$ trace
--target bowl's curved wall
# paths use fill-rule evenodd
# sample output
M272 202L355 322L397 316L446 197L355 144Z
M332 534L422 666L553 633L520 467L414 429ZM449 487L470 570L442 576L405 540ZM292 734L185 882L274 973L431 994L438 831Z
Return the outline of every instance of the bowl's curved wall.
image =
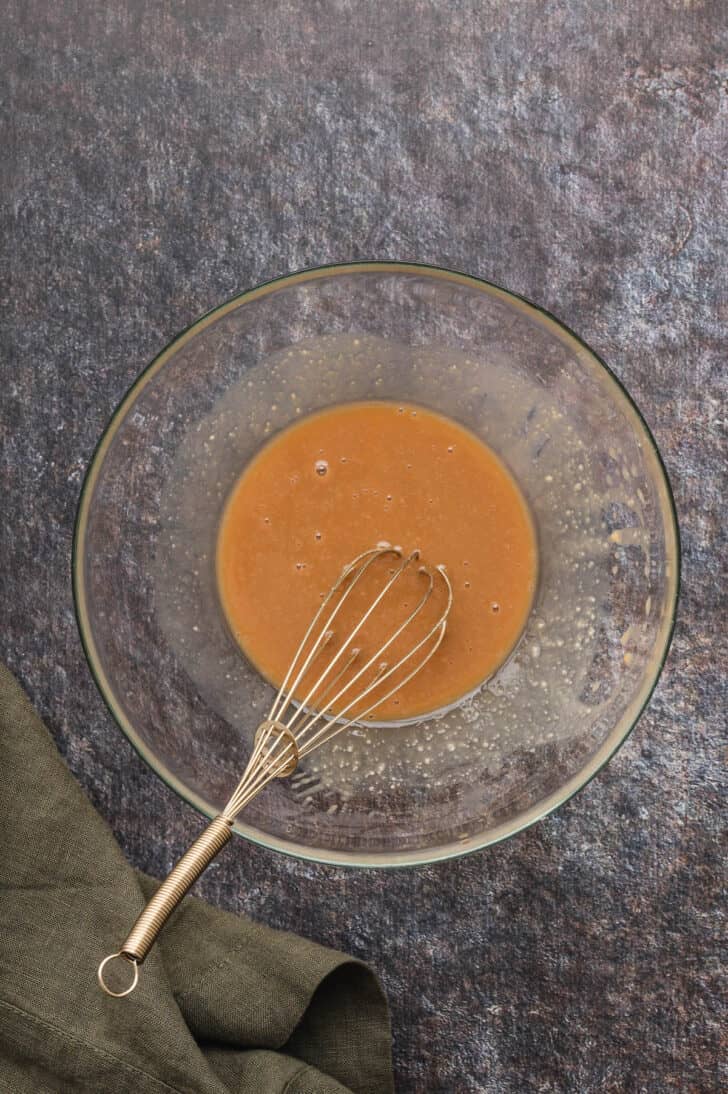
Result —
M678 587L678 540L670 491L654 442L627 394L594 355L551 317L499 289L456 273L400 264L365 264L310 271L263 286L219 308L179 337L146 371L122 403L100 444L84 488L77 529L74 577L80 626L92 668L115 717L145 757L183 796L208 813L222 806L245 763L252 734L271 696L229 635L214 588L214 555L218 518L242 467L267 437L301 415L341 401L370 398L414 401L455 418L488 441L514 471L533 509L540 542L540 584L527 632L511 661L477 694L438 718L409 727L358 729L311 756L291 780L270 786L241 817L240 831L271 846L320 859L378 865L444 858L502 838L556 806L588 780L628 733L654 686L669 642Z

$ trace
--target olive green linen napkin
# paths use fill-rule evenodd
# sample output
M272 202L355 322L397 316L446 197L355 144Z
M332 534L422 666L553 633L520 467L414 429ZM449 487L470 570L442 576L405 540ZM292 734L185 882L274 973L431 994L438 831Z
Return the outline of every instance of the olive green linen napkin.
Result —
M362 964L294 936L278 932L219 911L189 896L172 918L144 966L139 989L125 1000L103 995L96 981L97 964L123 936L157 883L130 868L110 832L68 772L44 726L12 675L0 664L0 1088L3 1092L92 1091L96 1094L192 1092L196 1094L382 1094L393 1091L387 1005L373 974Z

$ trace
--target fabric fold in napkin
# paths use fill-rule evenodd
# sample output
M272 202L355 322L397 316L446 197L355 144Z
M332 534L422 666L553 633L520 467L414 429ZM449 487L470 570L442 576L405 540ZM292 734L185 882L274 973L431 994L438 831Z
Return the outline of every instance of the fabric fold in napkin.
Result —
M307 941L225 913L189 896L172 918L143 966L139 989L125 1000L106 997L96 983L96 968L127 930L157 883L129 867L111 833L69 773L45 727L12 675L0 664L0 1090L9 1092L92 1091L96 1094L189 1094L388 1094L393 1090L389 1022L385 999L373 974L363 964Z

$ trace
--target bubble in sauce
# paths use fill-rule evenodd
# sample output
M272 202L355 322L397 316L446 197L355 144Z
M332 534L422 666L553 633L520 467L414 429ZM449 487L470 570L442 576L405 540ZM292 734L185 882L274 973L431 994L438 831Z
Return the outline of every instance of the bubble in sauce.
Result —
M328 461L322 459L318 459L315 464L315 471L318 476L324 476L327 474L329 467Z

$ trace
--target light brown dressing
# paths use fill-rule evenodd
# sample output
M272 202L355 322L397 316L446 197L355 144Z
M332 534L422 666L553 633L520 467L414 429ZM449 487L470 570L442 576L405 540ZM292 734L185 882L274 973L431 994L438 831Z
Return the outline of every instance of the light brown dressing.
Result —
M536 538L529 511L516 482L493 451L468 431L451 420L417 406L384 402L342 404L301 420L272 439L245 468L229 498L220 527L217 555L218 590L231 629L248 658L271 682L279 683L323 595L337 579L344 564L384 539L409 551L417 547L429 565L444 563L453 586L454 600L445 641L425 669L373 715L378 719L407 718L447 706L489 678L511 653L524 627L534 595L537 572ZM401 623L403 603L393 592L378 611L372 642ZM413 604L415 573L400 589L406 603Z

